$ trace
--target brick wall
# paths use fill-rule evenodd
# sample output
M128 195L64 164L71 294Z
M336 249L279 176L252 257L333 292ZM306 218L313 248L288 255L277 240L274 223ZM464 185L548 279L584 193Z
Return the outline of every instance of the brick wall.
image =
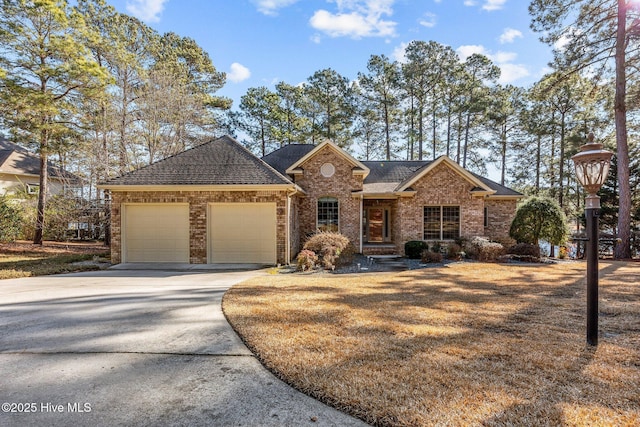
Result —
M267 202L276 203L277 233L277 263L286 263L286 230L287 202L286 191L220 191L216 192L198 191L143 191L141 192L112 192L111 231L112 235L111 246L111 262L115 264L120 263L122 259L122 232L121 228L122 220L122 203L189 203L190 239L190 263L197 264L207 263L207 203L251 202L256 203Z
M353 165L338 154L331 148L327 146L301 165L304 171L303 175L296 175L296 183L308 194L300 200L299 211L299 216L300 235L302 239L316 231L317 217L317 200L322 197L333 197L338 200L339 210L339 231L347 237L357 249L359 247L360 229L360 199L352 197L352 192L361 190L363 179L361 175L354 176L352 172ZM326 178L320 172L320 167L326 163L334 164L335 172L332 177Z
M292 197L291 201L290 224L291 229L290 242L291 245L290 250L290 254L292 259L296 259L295 258L301 249L301 237L299 220L300 206L301 197Z
M502 241L509 243L515 243L515 241L509 238L509 230L514 217L517 206L517 200L496 200L488 199L484 202L487 209L488 217L488 226L484 228L486 236L492 239Z
M447 205L460 206L461 224L460 233L462 237L480 236L484 234L484 199L472 196L470 192L474 186L445 164L440 164L430 171L411 187L416 191L415 197L404 197L399 199L396 217L393 221L396 234L395 242L399 254L404 254L404 243L410 240L423 240L424 226L424 206L434 206Z

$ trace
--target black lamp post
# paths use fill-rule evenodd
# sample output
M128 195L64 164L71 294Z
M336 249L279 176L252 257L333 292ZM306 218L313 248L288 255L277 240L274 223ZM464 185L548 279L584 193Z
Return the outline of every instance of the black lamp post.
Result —
M575 164L577 179L587 192L585 206L587 241L586 247L587 269L587 344L597 346L598 340L598 221L600 206L600 197L596 194L606 180L610 166L610 160L613 153L603 149L603 145L594 142L594 136L591 132L588 137L588 143L582 146L579 153L571 157Z

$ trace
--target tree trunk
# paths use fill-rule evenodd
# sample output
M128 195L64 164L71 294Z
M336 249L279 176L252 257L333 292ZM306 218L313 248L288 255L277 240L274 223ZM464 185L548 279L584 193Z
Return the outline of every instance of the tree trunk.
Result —
M631 234L630 230L631 208L631 196L629 174L629 158L627 138L626 109L626 71L625 56L626 34L626 0L618 0L618 17L615 56L616 71L615 104L614 110L615 114L617 157L617 176L620 194L619 201L618 228L618 237L621 241L615 246L614 257L618 259L631 258L631 248L630 244Z
M467 114L466 121L466 125L464 141L463 152L463 156L462 167L466 169L467 156L468 148L469 130L471 117L471 113L469 111Z
M436 142L437 137L436 133L437 121L435 106L434 104L434 109L432 113L432 143L433 157L434 161L436 158L437 140Z
M390 130L389 117L388 106L385 102L384 105L385 128L386 152L386 160L391 160L391 153L390 134Z
M552 125L553 127L551 133L551 149L549 163L549 168L550 190L550 194L552 198L555 197L555 148L556 144L555 133L556 128L555 127L555 110L552 114Z
M423 160L423 108L422 103L421 103L418 116L419 117L418 130L418 160Z
M559 166L559 189L558 202L561 208L564 207L564 182L565 142L566 123L565 125L566 112L565 114L564 110L561 114L561 124L560 143Z
M505 186L506 176L506 164L507 158L506 160L507 148L507 136L506 125L503 125L502 135L501 150L501 185Z
M538 195L539 194L540 186L540 180L541 158L541 137L539 134L537 137L536 162L536 183L535 185L536 193L534 194Z
M43 245L43 235L45 215L48 176L48 136L47 131L41 131L40 152L40 172L39 189L36 222L33 244Z
M446 153L447 157L450 157L451 141L451 131L452 115L451 110L452 109L448 108L447 115L447 140Z

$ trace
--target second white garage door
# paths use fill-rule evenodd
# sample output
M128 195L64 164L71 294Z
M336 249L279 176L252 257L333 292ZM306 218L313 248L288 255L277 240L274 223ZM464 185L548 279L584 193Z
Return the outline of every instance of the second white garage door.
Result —
M215 203L209 205L208 225L209 241L209 263L249 263L276 264L276 203Z

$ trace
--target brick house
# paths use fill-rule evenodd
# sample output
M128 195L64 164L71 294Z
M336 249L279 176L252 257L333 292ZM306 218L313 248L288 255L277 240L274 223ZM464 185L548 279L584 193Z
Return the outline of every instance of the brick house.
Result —
M506 238L521 194L464 169L446 156L430 161L359 161L330 141L316 145L288 145L259 159L230 137L225 136L104 183L99 187L110 190L112 197L112 262L258 263L263 264L286 263L296 257L305 237L319 230L339 231L347 236L361 253L403 253L405 242L411 240L450 241L460 237L485 236L495 239Z

